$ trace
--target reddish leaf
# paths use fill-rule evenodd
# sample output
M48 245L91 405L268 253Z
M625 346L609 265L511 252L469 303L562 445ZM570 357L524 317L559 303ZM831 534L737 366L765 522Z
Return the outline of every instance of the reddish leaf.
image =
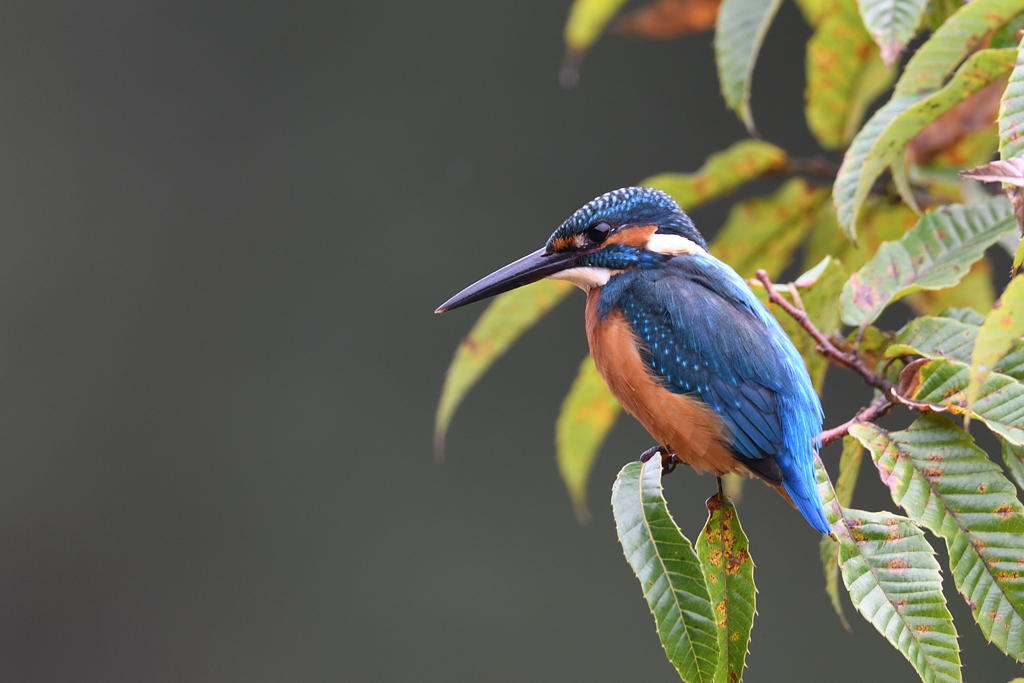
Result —
M648 39L670 39L710 30L715 25L721 0L654 0L654 1L616 20L613 29L616 33Z
M909 146L909 152L914 163L920 165L928 164L939 154L953 147L970 134L991 127L996 121L1002 93L1006 86L1006 78L993 82L959 103L936 119L912 140Z

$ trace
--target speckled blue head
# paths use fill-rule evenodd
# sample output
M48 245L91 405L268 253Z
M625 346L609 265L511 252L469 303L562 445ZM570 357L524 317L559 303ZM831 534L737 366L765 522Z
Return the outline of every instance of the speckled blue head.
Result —
M657 233L677 235L686 238L706 250L707 244L688 216L671 196L659 190L642 187L626 187L606 193L594 199L579 209L554 232L547 242L547 249L554 252L559 245L572 243L574 238L600 222L606 222L614 229L633 226L657 226Z

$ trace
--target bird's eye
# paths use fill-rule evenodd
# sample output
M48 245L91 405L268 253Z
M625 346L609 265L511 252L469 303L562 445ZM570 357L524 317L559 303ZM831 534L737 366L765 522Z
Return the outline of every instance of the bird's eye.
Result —
M602 244L611 232L611 226L606 222L600 222L591 226L586 230L585 235L588 240L595 244Z

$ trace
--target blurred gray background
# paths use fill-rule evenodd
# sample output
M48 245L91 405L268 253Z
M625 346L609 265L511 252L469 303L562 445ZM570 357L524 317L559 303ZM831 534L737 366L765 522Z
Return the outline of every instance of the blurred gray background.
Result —
M710 34L667 44L604 38L588 58L576 90L560 88L561 30L570 2L77 2L4 3L0 13L0 681L674 681L639 586L621 553L607 501L614 474L652 443L636 424L622 419L600 456L591 482L592 523L579 525L555 469L552 440L556 410L586 349L579 294L550 315L494 368L455 418L442 466L431 459L431 422L445 367L482 306L436 317L432 310L459 288L540 245L563 218L595 195L665 170L687 171L745 134L718 94ZM917 680L910 666L846 605L855 633L845 633L824 595L815 533L768 487L748 484L740 511L757 565L758 603L746 681ZM799 154L816 153L802 116L804 22L787 3L767 39L754 89L754 112L763 136ZM982 641L961 599L950 591L969 680L1007 681L1021 668ZM698 534L715 481L681 469L665 482L674 517L692 539ZM860 383L834 371L826 385L827 424L842 422L870 395ZM893 505L866 465L855 504L873 510ZM706 235L718 230L731 199L695 213Z

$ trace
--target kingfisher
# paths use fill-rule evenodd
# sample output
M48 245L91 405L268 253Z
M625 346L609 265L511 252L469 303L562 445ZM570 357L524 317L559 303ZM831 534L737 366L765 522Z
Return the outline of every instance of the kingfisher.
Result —
M590 353L610 392L658 443L641 456L644 461L660 452L666 473L680 463L720 476L731 473L760 478L790 501L812 527L825 534L830 533L816 485L813 463L824 414L803 360L784 331L735 270L709 253L705 240L672 196L653 188L627 187L601 195L580 208L553 232L544 247L488 275L439 306L437 314L546 278L566 280L586 291L585 323Z

